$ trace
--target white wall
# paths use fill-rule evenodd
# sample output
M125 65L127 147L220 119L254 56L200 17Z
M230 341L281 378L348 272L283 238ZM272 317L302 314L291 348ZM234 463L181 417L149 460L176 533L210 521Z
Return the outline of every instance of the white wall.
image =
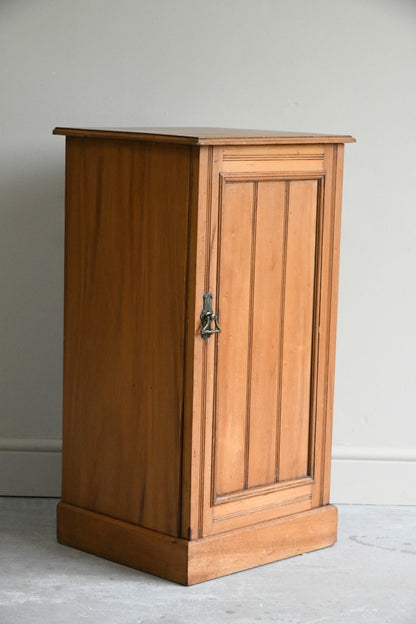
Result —
M59 495L59 475L61 420L64 157L64 138L51 136L54 125L213 125L354 134L359 142L346 148L335 411L333 486L333 501L416 504L416 336L415 239L416 225L416 3L411 0L180 0L1 0L0 5L0 169L1 183L0 206L0 492L7 494Z

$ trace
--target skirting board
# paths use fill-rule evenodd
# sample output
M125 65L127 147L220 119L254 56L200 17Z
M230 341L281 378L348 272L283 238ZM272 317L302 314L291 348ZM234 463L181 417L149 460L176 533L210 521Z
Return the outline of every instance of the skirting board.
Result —
M368 504L391 505L416 505L416 449L409 449L386 447L346 447L334 446L333 451L331 473L331 501L335 504Z
M7 438L0 438L0 496L60 497L61 489L61 440Z
M331 502L343 504L416 505L416 449L368 447L334 446L333 453L331 487ZM0 496L40 496L61 497L61 440L0 438Z

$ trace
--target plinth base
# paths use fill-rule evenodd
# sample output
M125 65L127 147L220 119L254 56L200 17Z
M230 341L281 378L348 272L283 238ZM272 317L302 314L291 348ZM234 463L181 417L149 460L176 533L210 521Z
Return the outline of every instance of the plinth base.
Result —
M57 510L58 542L152 574L186 585L193 584L329 546L335 543L337 528L337 508L329 505L291 516L191 541L164 535L141 527L61 502Z

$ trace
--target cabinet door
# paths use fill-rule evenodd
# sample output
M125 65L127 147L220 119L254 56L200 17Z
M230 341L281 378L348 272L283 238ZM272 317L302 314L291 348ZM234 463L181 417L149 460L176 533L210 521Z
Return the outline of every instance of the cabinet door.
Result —
M218 212L214 219L213 271L215 275L214 306L222 331L207 340L207 378L204 511L203 534L215 533L307 510L316 505L318 484L314 480L316 466L322 464L321 444L317 442L317 359L322 256L324 177L308 175L258 177L222 177L219 191Z
M337 298L343 145L216 148L202 153L200 171L195 326L193 361L193 414L192 441L190 488L192 493L189 517L184 514L184 534L204 536L276 519L329 503L329 487ZM206 340L201 339L199 318L205 290L213 294L213 308L222 331Z

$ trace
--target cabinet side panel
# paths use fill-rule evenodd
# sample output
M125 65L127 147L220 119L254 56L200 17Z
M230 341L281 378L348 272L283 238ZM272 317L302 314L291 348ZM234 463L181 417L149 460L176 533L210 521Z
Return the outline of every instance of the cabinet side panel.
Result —
M179 532L185 299L190 153L188 146L109 140L72 138L67 140L67 172L65 302L64 395L63 497L65 502L175 536Z

